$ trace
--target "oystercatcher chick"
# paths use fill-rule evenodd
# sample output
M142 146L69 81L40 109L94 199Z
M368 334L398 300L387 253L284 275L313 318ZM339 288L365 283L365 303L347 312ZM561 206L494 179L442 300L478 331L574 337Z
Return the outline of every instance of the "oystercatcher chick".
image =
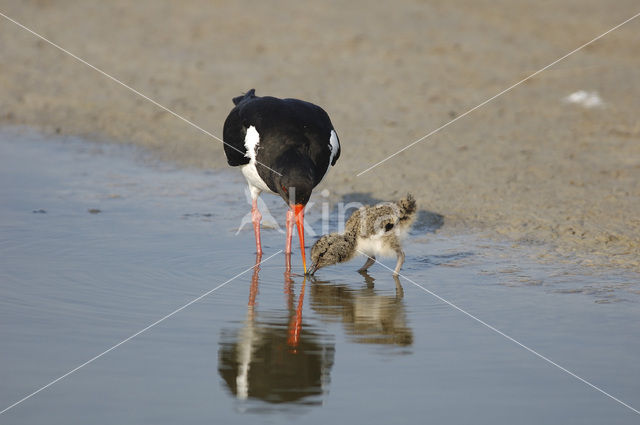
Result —
M375 261L376 256L397 256L397 262L393 275L397 276L404 262L405 255L402 249L401 242L406 235L416 215L416 202L412 195L408 193L407 197L394 203L390 202L381 203L373 206L365 206L354 212L345 225L345 234L333 233L322 236L313 246L311 250L312 263L309 274L313 274L320 268L339 263L349 261L359 253L365 254L368 258L365 263L358 271L364 273Z
M287 231L285 253L290 255L294 219L297 226L304 271L307 272L304 242L304 208L310 198L313 188L319 184L331 166L335 165L340 155L339 140L328 115L322 108L306 101L294 99L282 99L266 96L260 97L255 95L255 90L251 89L245 95L233 98L234 107L226 118L223 131L224 149L229 165L240 167L248 183L252 198L252 213L257 253L261 255L260 222L262 217L257 207L257 198L262 191L278 195L290 206L286 217Z

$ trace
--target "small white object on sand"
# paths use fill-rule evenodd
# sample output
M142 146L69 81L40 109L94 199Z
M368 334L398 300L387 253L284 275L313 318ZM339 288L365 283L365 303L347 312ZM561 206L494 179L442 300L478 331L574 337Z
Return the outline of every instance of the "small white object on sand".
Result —
M591 91L579 90L567 96L563 100L567 103L577 104L587 108L602 107L604 103L596 91Z

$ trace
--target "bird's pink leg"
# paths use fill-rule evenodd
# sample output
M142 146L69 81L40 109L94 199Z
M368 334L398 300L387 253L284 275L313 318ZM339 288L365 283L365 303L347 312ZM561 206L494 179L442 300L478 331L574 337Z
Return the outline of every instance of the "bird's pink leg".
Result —
M257 255L262 255L261 241L260 234L260 224L262 216L258 209L257 204L257 199L253 199L251 212L252 214L252 220L254 228L255 237L256 243L256 249Z
M285 254L291 254L292 250L291 250L293 230L294 228L295 219L293 210L291 208L287 211L286 218L286 239Z

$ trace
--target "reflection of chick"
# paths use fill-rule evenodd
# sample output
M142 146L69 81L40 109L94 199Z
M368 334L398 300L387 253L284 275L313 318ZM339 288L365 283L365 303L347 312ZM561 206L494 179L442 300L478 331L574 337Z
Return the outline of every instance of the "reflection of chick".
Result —
M376 256L396 256L398 260L393 274L397 276L404 261L405 256L401 246L401 241L407 233L416 213L416 202L412 195L408 194L406 198L394 203L389 202L360 208L347 221L344 234L332 233L321 237L312 247L311 256L313 263L310 269L310 275L316 272L319 268L351 260L357 253L363 253L369 257L366 262L359 271L365 271L374 263Z
M338 285L328 282L315 281L311 289L311 308L326 318L339 318L344 325L346 332L354 337L354 342L369 344L408 346L412 344L413 340L412 330L407 324L402 287L396 276L396 296L384 295L378 293L373 287L373 279L363 272L368 287L357 289L353 289L345 285Z

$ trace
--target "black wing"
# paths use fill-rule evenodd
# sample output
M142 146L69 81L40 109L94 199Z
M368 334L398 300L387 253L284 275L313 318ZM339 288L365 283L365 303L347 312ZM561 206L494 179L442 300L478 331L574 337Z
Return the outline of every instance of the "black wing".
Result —
M340 155L340 146L338 137L336 132L337 150L332 158L332 150L330 142L331 132L335 130L327 113L320 107L311 103L294 99L284 100L296 106L291 108L296 112L298 122L305 122L303 133L308 142L308 150L310 158L314 159L316 167L315 185L317 185L322 179L330 167L335 164Z
M234 166L245 165L250 162L250 158L246 157L246 148L244 143L246 134L247 127L245 126L241 117L241 110L244 105L254 99L259 98L255 96L255 90L252 89L242 96L233 98L233 103L236 105L229 114L225 121L223 131L224 151L229 165Z

